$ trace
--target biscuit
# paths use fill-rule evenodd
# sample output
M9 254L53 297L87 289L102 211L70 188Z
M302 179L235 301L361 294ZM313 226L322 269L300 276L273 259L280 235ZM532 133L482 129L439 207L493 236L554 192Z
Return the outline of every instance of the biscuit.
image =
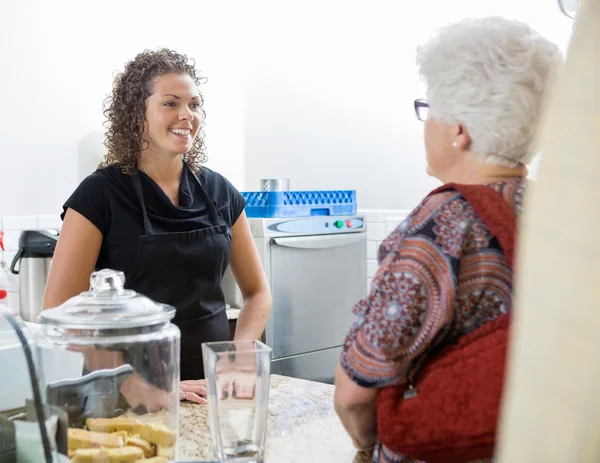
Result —
M125 443L123 437L104 433L86 431L85 429L69 428L68 431L68 448L72 450L83 448L106 447L122 447Z
M117 431L110 433L110 435L119 436L123 439L124 443L126 441L129 436L128 432L126 431Z
M135 463L168 463L168 459L165 457L161 456L157 456L157 457L148 458L148 459L137 460Z
M156 452L157 456L165 457L169 459L170 458L174 458L174 447L168 446L157 445Z
M107 432L109 433L121 431L125 431L129 433L136 433L141 424L138 420L127 418L122 418L88 418L86 421L86 426L90 431Z
M152 424L144 424L139 430L140 437L155 445L168 446L174 446L176 438L176 433L164 424L158 423Z
M120 448L105 448L83 449L77 449L74 454L72 459L72 463L113 463L134 462L137 460L143 459L143 451L136 447L122 447Z
M134 446L140 448L143 452L145 458L149 458L155 456L155 451L154 447L147 441L139 437L134 436L126 438L126 446Z

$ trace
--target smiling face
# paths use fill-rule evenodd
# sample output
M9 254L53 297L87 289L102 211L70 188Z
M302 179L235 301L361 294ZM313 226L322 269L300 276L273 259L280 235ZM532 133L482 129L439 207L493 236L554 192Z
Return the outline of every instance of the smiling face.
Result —
M146 101L146 118L143 137L148 143L147 150L158 155L178 155L186 153L191 149L194 139L199 131L201 119L201 103L198 91L191 77L186 74L178 74L172 73L157 77L153 83L153 93Z

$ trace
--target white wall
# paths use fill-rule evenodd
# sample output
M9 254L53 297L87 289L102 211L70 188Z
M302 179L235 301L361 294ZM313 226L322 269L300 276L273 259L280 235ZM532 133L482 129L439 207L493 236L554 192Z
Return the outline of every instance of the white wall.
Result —
M195 58L202 73L209 80L202 90L205 95L207 116L206 137L210 166L220 171L240 187L243 180L243 72L246 56L239 41L243 28L242 17L233 15L227 6L217 1L181 1L174 3L155 0L52 1L38 0L20 0L2 2L0 37L2 108L0 115L0 216L60 213L62 205L84 174L91 172L104 152L102 104L106 94L110 92L114 71L122 69L124 63L146 48L170 47Z
M425 175L421 124L413 117L412 100L424 94L414 66L414 49L435 27L467 15L500 14L525 20L561 45L566 44L572 22L561 16L554 0L507 0L485 1L464 0L364 1L253 1L185 0L174 3L156 0L53 0L24 0L3 3L0 36L2 107L0 114L0 216L47 215L58 214L65 199L102 156L102 103L111 86L113 73L142 49L169 46L196 58L198 66L209 79L203 90L206 99L209 166L221 171L241 189L257 189L260 177L291 177L293 188L357 188L361 209L410 209L436 183Z
M253 56L253 68L247 84L245 122L246 188L258 188L260 178L281 177L291 178L292 188L357 189L360 208L372 209L412 209L437 182L426 176L421 124L414 117L413 99L425 96L425 90L418 77L415 62L415 49L437 27L465 16L500 15L528 22L541 33L565 48L573 22L560 14L557 3L551 0L507 0L485 1L463 0L423 0L404 2L394 0L362 2L296 2L292 8L289 2L270 2L269 14L258 17L255 34L257 54Z

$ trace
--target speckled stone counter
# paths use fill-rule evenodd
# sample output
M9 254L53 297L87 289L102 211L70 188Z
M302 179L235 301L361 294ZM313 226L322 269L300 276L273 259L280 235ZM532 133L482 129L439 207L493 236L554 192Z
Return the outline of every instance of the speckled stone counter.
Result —
M342 426L333 408L333 386L331 385L280 376L271 375L270 390L269 411L266 446L266 463L326 462L331 463L348 463L353 461L355 453L352 443ZM180 411L180 446L181 460L209 461L214 459L208 419L208 406L183 402Z

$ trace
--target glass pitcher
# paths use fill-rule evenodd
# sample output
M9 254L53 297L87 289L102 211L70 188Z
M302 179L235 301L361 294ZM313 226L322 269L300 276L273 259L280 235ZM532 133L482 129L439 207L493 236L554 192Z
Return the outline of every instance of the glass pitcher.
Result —
M239 462L258 463L263 462L268 408L271 349L260 341L207 342L202 346L209 407L209 419L212 438L216 456L221 462Z

